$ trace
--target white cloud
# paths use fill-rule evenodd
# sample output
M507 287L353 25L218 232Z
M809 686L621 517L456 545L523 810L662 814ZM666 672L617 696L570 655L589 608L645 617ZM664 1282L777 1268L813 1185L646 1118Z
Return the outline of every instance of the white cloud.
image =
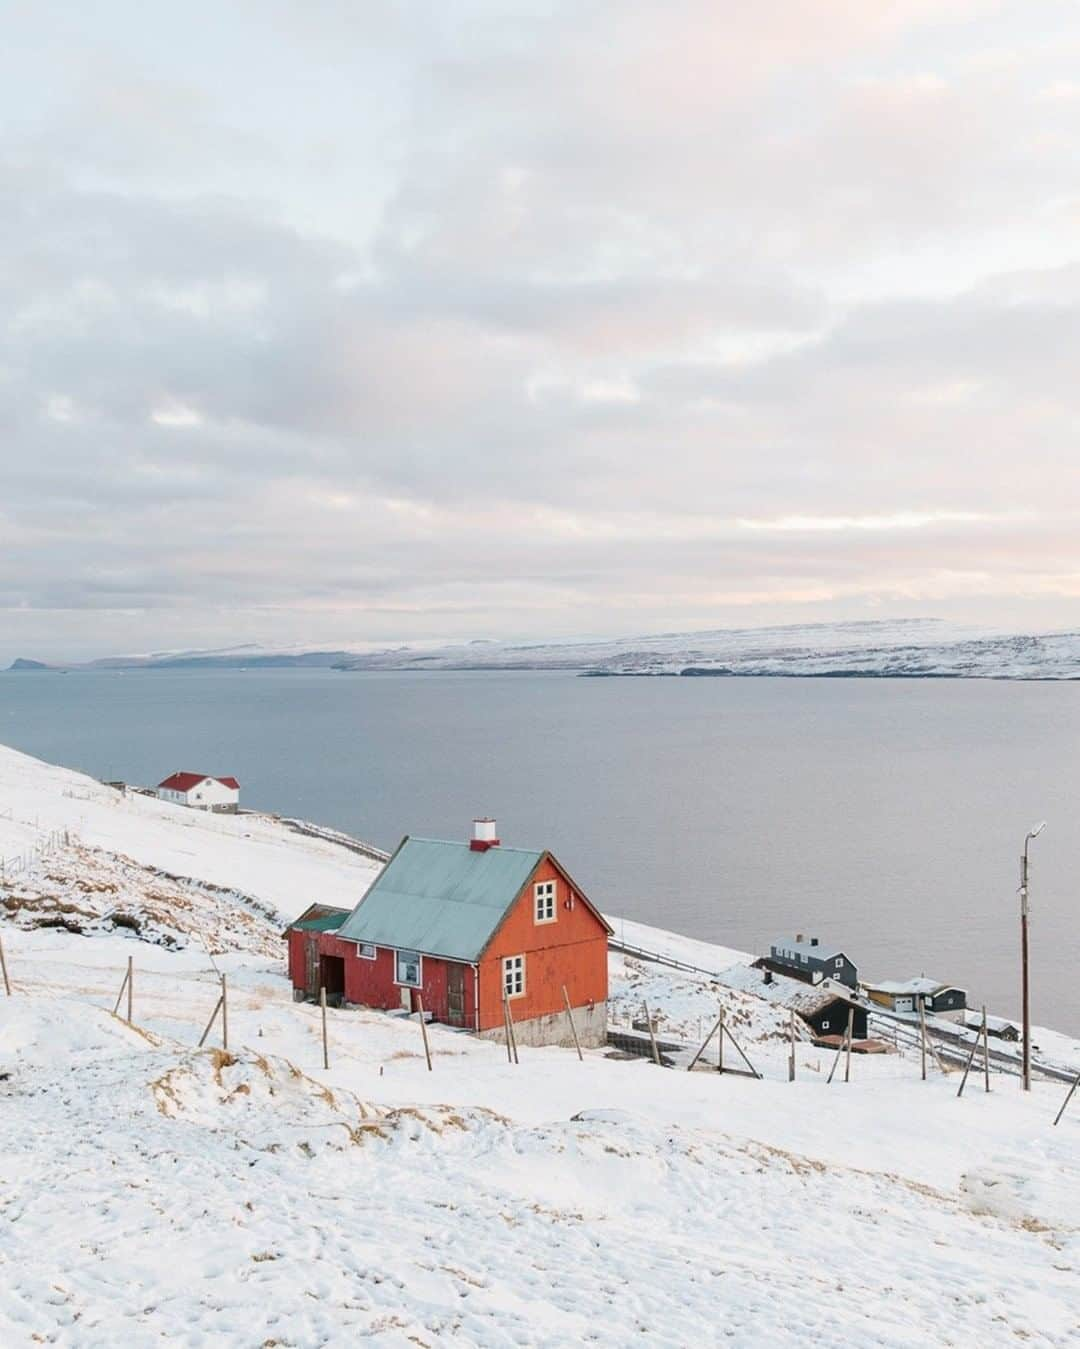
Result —
M197 427L203 425L203 418L198 411L181 403L171 401L154 409L150 415L150 420L156 425L161 427L182 428Z
M742 529L796 533L866 531L872 532L919 529L947 524L981 524L996 520L1007 520L1015 518L1010 516L994 516L978 512L943 510L931 511L902 511L885 514L873 514L857 516L793 515L769 519L740 518L737 522Z
M723 10L703 0L660 6L470 3L465 17L424 2L399 10L274 2L272 23L252 7L139 12L106 0L60 35L41 7L19 7L6 37L26 55L0 94L1 249L0 416L5 448L5 548L0 556L1 657L40 635L141 647L216 639L230 621L255 640L360 624L387 638L533 632L758 621L983 604L981 618L1040 604L1040 621L1069 622L1077 592L1080 269L1073 145L1080 133L1073 69L1080 54L1080 15L1008 0L906 0L885 7L839 0L775 0ZM201 552L197 571L159 542L176 535ZM200 37L210 20L221 27L211 52Z

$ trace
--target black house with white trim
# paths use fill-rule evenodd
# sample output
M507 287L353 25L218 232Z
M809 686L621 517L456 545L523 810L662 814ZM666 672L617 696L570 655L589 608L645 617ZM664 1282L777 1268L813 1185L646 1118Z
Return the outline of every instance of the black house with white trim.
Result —
M852 989L857 986L857 969L843 951L835 947L821 945L817 936L806 940L800 933L794 940L782 939L772 944L769 957L763 959L762 964L778 973L814 984L830 979Z

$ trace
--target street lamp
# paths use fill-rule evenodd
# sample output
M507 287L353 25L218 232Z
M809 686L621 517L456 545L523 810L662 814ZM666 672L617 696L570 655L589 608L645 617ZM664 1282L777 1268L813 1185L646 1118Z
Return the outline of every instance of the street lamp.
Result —
M1021 929L1023 1038L1022 1043L1022 1080L1023 1090L1030 1091L1030 1023L1028 933L1029 897L1028 879L1030 842L1044 830L1046 822L1042 821L1031 828L1026 835L1021 862Z

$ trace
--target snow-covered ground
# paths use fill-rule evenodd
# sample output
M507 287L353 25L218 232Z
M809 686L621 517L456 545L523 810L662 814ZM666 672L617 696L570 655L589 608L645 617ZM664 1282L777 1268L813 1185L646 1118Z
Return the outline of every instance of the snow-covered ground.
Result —
M172 877L192 906L172 947L102 921L76 932L0 922L15 994L0 1006L0 1344L125 1345L602 1345L875 1346L1074 1345L1080 1342L1080 1108L1052 1128L1064 1089L1037 1083L1029 1097L998 1076L989 1095L973 1080L958 1101L956 1075L933 1071L925 1084L914 1056L856 1059L851 1082L826 1084L830 1055L799 1043L793 1084L772 1007L748 994L738 1033L764 1079L671 1070L591 1052L523 1048L512 1066L501 1046L432 1026L433 1072L428 1073L414 1020L355 1009L329 1012L330 1071L323 1070L318 1008L292 1002L281 957L258 949L277 923L258 909L294 911L315 896L353 903L372 875L370 860L263 820L206 818L113 793L73 774L0 751L0 848L26 851L67 828L104 868L110 852ZM642 992L672 1027L710 1018L727 992L707 979L613 954L612 1000L630 1010ZM669 954L711 970L739 963L741 954L670 936ZM210 883L243 896L244 936L232 950ZM203 1052L195 1047L219 993L219 971L229 979L229 1053L216 1025ZM111 1014L129 954L135 959L134 1028ZM205 903L216 952L190 938ZM636 928L637 943L655 948L666 934ZM138 902L138 870L126 874L126 904Z
M170 877L186 877L255 899L281 919L291 919L312 901L352 907L377 874L380 863L335 843L332 831L316 837L300 834L290 825L265 816L213 814L192 810L135 793L123 793L70 770L45 764L0 745L0 855L7 884L47 885L47 873L60 870L76 879L89 849L103 855L97 869L116 858L146 869L148 886L154 870Z

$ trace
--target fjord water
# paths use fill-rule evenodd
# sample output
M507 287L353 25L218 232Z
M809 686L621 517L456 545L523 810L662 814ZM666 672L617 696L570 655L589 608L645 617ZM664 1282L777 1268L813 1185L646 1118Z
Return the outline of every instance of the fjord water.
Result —
M1026 828L1045 817L1049 827L1032 847L1033 1016L1037 1022L1080 1033L1076 890L1080 867L1080 684L950 680L832 679L585 679L553 673L350 673L276 670L34 673L0 676L0 742L101 777L152 784L178 768L239 776L244 804L334 825L389 849L405 834L465 838L473 814L496 814L503 843L551 847L594 900L609 912L756 952L780 936L802 931L842 945L866 977L905 977L922 972L959 983L998 1013L1014 1016L1019 1005L1017 864ZM319 895L297 894L297 911Z

